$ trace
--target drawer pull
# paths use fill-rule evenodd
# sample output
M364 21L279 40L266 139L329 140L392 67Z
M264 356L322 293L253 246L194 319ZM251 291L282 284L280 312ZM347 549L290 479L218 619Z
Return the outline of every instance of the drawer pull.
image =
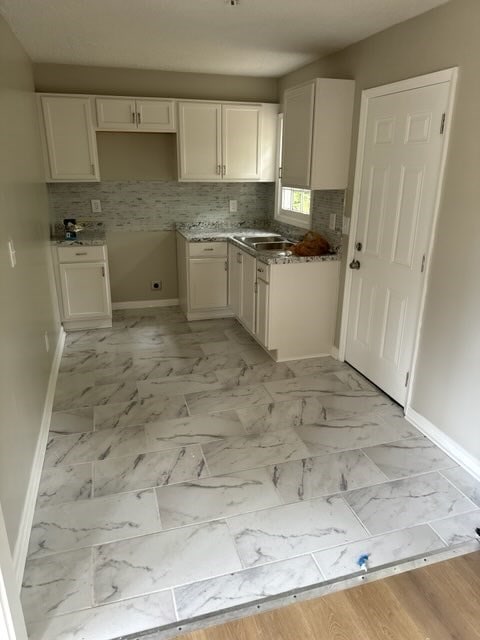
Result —
M88 255L88 252L84 251L86 252L76 252L75 255L77 256Z
M203 251L214 251L214 248L203 248Z
M264 269L263 268L259 268L258 267L257 272L262 273L264 272Z

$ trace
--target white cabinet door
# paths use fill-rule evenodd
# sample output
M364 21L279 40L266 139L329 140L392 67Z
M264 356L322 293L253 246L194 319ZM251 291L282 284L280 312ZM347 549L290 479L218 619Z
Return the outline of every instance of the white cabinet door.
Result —
M256 271L256 259L252 256L242 251L242 308L239 318L248 330L255 332L255 293Z
M206 181L221 180L221 105L214 103L206 103L184 102L179 104L179 130L178 139L179 180Z
M111 309L110 292L108 278L108 271L105 263L98 262L96 263L67 263L59 265L59 271L62 295L64 320L78 320L111 315Z
M222 109L222 171L223 179L232 181L239 180L259 180L261 176L261 106L223 104Z
M136 108L138 120L138 130L149 131L168 132L172 132L176 130L174 100L148 99L143 99L141 100L136 100Z
M238 248L231 244L230 243L228 251L229 265L228 271L229 281L228 293L229 291L229 305L235 316L240 317L242 313L242 253Z
M261 279L257 279L256 319L256 323L255 334L262 345L268 348L268 334L269 312L269 295L270 285L265 281Z
M97 120L98 128L112 130L134 130L137 128L136 119L136 103L135 99L125 98L108 98L96 98L96 104Z
M99 181L99 174L96 142L92 116L92 105L89 98L73 96L40 96L41 106L48 160L47 182L62 181Z
M226 258L199 258L199 259L189 259L189 305L191 310L222 308L227 306L227 262Z
M313 82L285 91L283 144L282 157L282 184L290 186L308 188L310 184L311 168L311 149L313 133L313 122L315 91L315 84Z

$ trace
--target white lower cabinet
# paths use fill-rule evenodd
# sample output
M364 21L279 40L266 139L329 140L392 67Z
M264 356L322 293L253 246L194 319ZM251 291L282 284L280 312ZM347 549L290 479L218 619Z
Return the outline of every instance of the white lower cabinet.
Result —
M54 262L60 311L62 322L66 329L72 329L103 328L112 326L112 312L106 246L84 247L54 247Z
M327 355L331 354L333 347L337 306L339 271L339 261L331 261L266 265L240 250L242 261L242 278L230 278L230 292L229 299L236 316L243 325L270 354L274 360L281 361ZM232 301L237 300L239 295L241 299L240 307L233 307ZM238 291L231 290L234 283L238 287ZM253 278L251 268L253 264Z
M233 313L242 324L251 332L255 332L255 308L256 286L256 259L246 252L230 244L229 249L229 305Z
M189 261L189 305L191 310L199 310L223 308L227 306L227 262L225 258L191 258Z
M257 283L256 287L257 291L256 308L256 315L255 334L259 342L268 349L269 345L268 331L269 323L269 283L260 278L257 278Z
M188 242L181 234L177 232L177 258L179 301L181 307L189 320L195 320L231 316L232 312L228 306L228 267L227 242Z
M256 286L256 259L252 256L245 252L242 252L242 305L241 312L239 319L246 328L251 332L255 332L255 308Z

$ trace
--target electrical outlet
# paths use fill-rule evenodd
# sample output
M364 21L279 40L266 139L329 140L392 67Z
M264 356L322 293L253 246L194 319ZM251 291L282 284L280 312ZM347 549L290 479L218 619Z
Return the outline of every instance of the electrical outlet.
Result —
M156 291L158 291L162 289L162 281L158 280L160 281L151 281L151 290Z
M237 200L229 200L229 212L232 213L236 213L238 210L238 204Z
M330 214L329 223L329 227L331 230L335 230L336 224L336 214Z
M14 245L13 240L9 240L8 243L8 247L10 263L13 269L16 265L16 251Z
M46 352L48 353L50 349L50 345L49 340L48 333L49 332L45 331L44 336Z
M102 202L98 199L92 199L91 202L91 209L92 213L98 213L102 212L101 203Z
M350 225L350 218L344 216L343 218L342 229L342 233L345 235L349 235Z

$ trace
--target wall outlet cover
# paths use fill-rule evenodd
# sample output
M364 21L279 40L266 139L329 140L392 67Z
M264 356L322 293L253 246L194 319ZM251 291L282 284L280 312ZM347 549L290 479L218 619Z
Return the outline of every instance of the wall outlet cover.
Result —
M234 213L238 211L238 204L237 200L229 200L229 209L230 213Z
M350 225L350 218L348 217L343 217L342 230L342 234L347 235L349 235Z
M94 213L100 213L102 210L101 205L101 201L98 199L92 199L91 202L91 211Z

